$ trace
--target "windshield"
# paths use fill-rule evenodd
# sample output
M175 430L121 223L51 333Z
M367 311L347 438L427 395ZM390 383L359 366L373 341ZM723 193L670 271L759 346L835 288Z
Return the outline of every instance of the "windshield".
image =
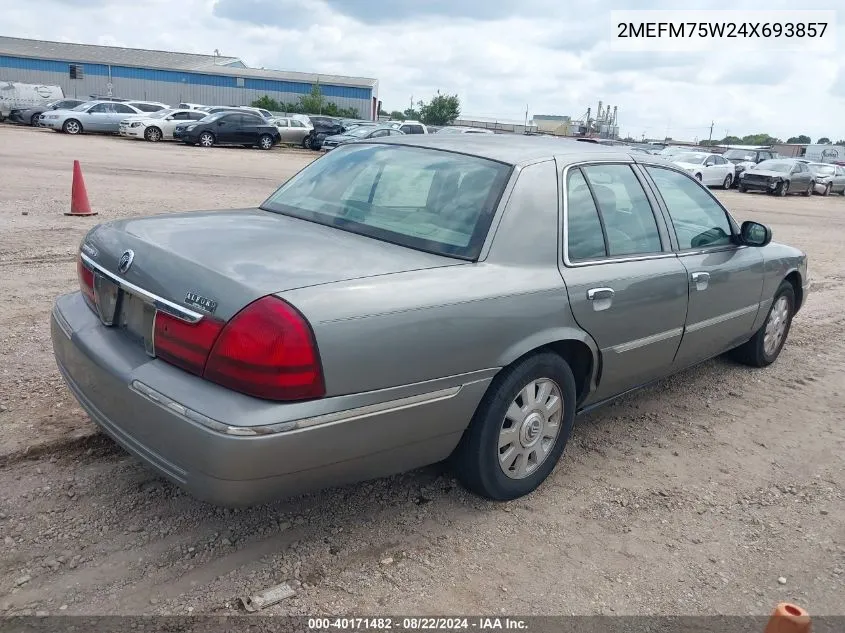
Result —
M725 152L723 155L724 158L729 159L745 161L755 161L755 155L753 152L749 152L745 150L732 149Z
M761 170L765 170L786 173L790 172L794 164L788 162L773 160L767 160L760 163L756 166L756 169Z
M467 259L476 259L483 244L498 202L511 171L510 166L478 157L415 147L373 144L344 145L309 165L281 187L261 207L265 209L424 251Z
M809 164L808 167L811 172L815 175L824 176L831 176L835 174L835 168L833 165L815 164Z
M703 163L706 159L708 155L699 153L684 153L673 156L673 160L676 162L681 162L695 164L699 164Z

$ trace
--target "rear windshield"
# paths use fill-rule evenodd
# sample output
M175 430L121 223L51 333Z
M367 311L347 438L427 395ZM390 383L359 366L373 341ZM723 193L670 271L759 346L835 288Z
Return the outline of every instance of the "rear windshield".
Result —
M316 222L427 252L473 260L478 257L497 205L511 170L509 165L477 157L435 150L393 145L355 144L340 147L308 166L281 187L262 205L263 209Z

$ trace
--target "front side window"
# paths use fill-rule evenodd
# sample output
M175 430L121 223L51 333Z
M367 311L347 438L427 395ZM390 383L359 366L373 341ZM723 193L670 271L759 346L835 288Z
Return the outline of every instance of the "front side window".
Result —
M606 234L608 256L620 256L661 252L661 242L655 217L650 203L639 181L630 166L621 164L601 164L587 166L581 169L590 185L603 222Z
M728 245L732 243L732 229L726 213L716 202L704 187L684 174L660 167L647 166L647 170L657 187L659 193L667 207L675 229L681 250Z
M511 166L483 158L429 149L367 143L342 146L306 167L279 189L262 205L263 209L311 221L424 251L467 259L476 259L480 252L498 202L511 172Z

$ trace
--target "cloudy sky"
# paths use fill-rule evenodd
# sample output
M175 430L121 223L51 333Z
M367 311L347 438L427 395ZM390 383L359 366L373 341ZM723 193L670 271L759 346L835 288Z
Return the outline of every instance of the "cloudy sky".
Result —
M406 108L411 99L428 98L437 90L460 95L464 115L523 120L527 104L530 114L560 114L578 117L600 100L618 106L622 135L706 139L711 121L715 121L714 138L765 132L783 138L801 133L845 139L845 7L840 0L819 0L802 9L840 9L837 53L712 51L699 53L611 51L611 9L675 8L679 3L668 0L580 0L577 4L553 0L198 0L40 0L36 2L10 1L0 15L0 34L43 39L209 53L216 49L257 67L375 77L380 80L380 96L387 110ZM795 2L747 0L739 5L746 10L759 9L762 22L768 10L796 8ZM736 1L713 0L707 3L683 2L684 8L738 8Z

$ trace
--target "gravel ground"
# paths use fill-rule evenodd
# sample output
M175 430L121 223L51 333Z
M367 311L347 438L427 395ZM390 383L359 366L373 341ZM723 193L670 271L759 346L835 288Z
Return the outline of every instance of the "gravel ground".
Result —
M752 218L771 224L777 238L807 250L814 288L776 365L757 371L718 358L578 419L564 458L544 486L529 497L497 505L469 495L438 467L240 511L215 508L195 501L156 477L95 430L61 382L51 354L47 319L53 297L76 288L74 255L83 233L97 222L130 215L255 205L315 155L295 150L202 149L91 136L76 138L41 130L0 126L0 272L5 301L0 304L0 535L0 614L221 614L237 612L239 597L287 580L298 594L265 612L297 614L507 613L536 614L767 614L777 601L792 600L816 614L842 614L845 594L845 282L841 256L845 200L718 193L740 220ZM96 218L67 218L72 160L80 159Z

